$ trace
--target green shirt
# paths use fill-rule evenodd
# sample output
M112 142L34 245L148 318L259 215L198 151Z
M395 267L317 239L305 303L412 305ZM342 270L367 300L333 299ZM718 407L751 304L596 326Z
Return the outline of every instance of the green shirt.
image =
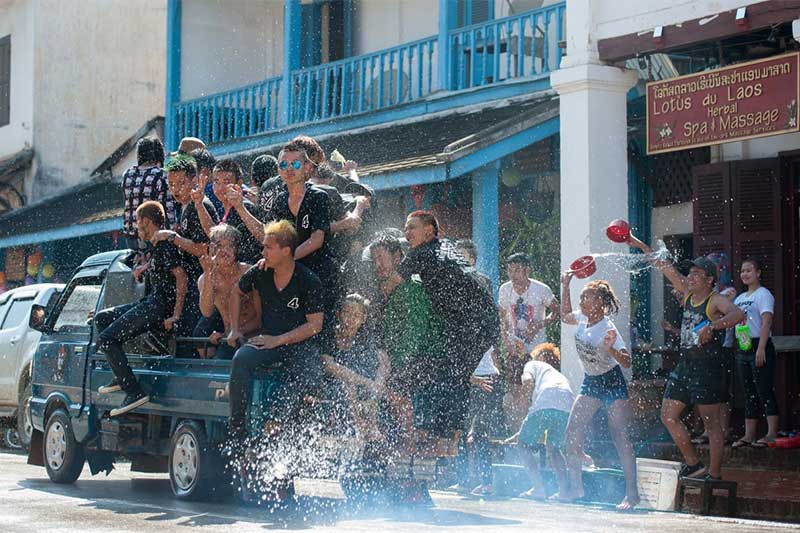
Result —
M408 280L397 286L390 296L385 306L384 325L384 344L394 368L403 368L410 360L423 356L439 356L442 352L442 336L443 326L441 320L434 313L429 299L420 283L413 280Z

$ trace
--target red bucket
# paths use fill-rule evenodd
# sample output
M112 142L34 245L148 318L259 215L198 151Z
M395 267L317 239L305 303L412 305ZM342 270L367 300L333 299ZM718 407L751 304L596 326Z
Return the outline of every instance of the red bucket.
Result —
M606 230L607 237L613 242L622 243L627 242L630 236L630 227L626 220L616 219L609 224Z
M575 260L570 266L570 270L577 278L581 279L586 278L592 275L596 272L596 264L593 256L584 256Z

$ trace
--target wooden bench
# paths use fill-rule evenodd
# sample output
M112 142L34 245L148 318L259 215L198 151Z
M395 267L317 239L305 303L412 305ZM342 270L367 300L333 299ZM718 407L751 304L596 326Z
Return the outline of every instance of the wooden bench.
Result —
M701 515L710 515L713 493L714 490L722 490L727 492L727 515L730 517L735 517L737 513L737 483L733 481L717 480L713 480L702 478L693 478L683 477L679 479L679 485L677 503L677 510L681 510L683 506L685 491L686 487L700 488L701 504Z

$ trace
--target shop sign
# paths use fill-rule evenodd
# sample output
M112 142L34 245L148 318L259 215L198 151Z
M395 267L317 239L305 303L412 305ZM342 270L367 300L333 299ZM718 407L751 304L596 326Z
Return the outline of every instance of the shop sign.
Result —
M798 131L798 100L800 96L800 53L797 52L647 84L647 154L653 154Z

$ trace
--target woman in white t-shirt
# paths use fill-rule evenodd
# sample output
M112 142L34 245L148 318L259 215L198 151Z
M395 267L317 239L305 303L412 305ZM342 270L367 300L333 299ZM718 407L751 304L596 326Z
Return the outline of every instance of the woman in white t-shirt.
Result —
M776 439L778 427L778 411L774 388L776 354L771 338L771 327L774 310L774 298L770 291L761 285L761 264L755 259L748 258L742 262L740 273L741 280L747 287L747 291L737 296L734 302L745 314L746 330L737 332L736 360L737 372L745 392L745 435L740 439L731 446L735 448L750 446L757 447L766 447ZM766 416L768 427L767 435L756 441L756 432L760 416ZM750 346L746 347L747 341L746 331L750 336Z
M581 467L586 431L598 409L606 406L610 431L621 462L626 482L626 495L616 509L625 511L633 508L641 501L638 492L635 455L628 433L630 414L627 385L620 366L631 367L631 356L609 315L618 311L619 303L609 283L603 280L595 280L588 283L581 292L579 311L572 311L570 292L571 271L562 274L562 302L561 315L563 323L578 326L575 335L576 346L585 374L580 393L573 406L567 430L567 461L571 491L563 499L580 499L584 496Z

